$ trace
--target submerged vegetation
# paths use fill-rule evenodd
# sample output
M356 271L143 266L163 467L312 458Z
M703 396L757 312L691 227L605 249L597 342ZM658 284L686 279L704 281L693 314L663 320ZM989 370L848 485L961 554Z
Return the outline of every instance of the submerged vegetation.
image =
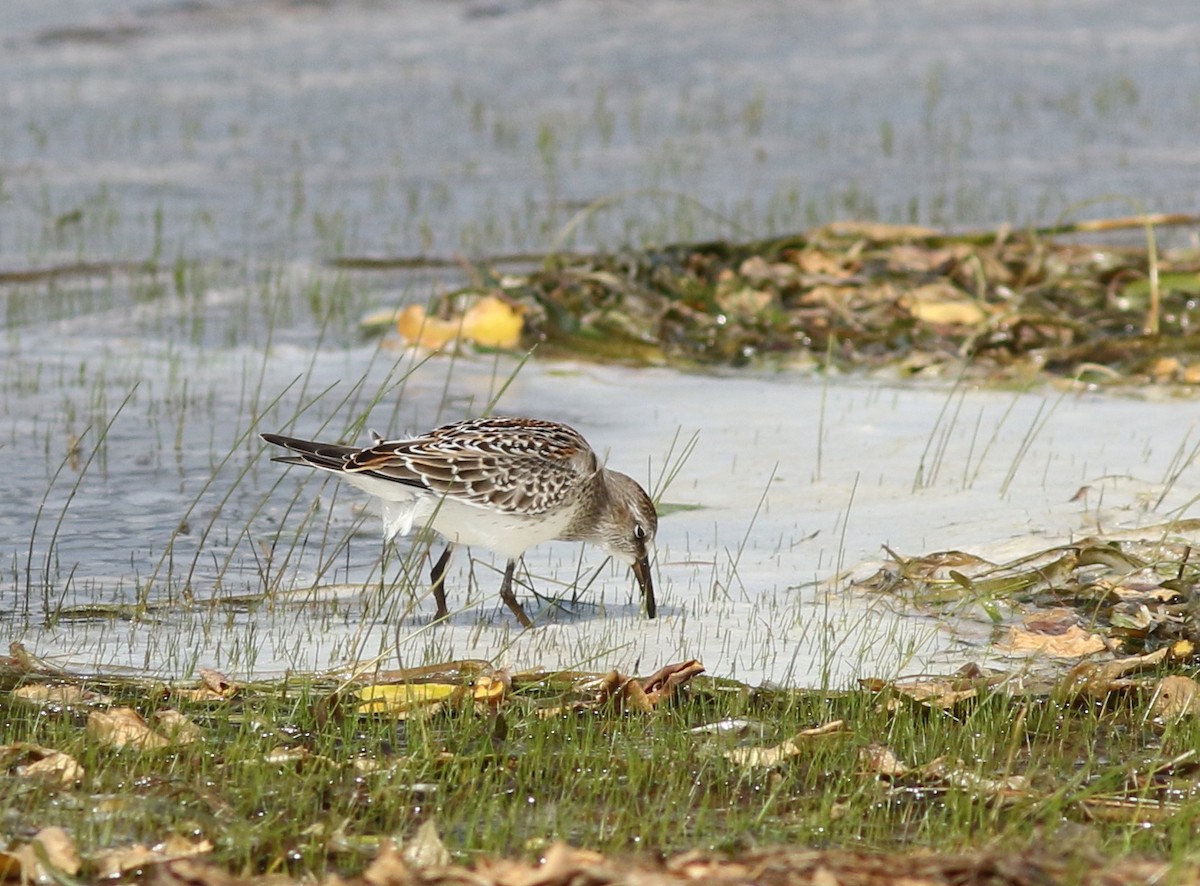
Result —
M745 243L713 241L594 256L552 256L534 273L499 277L481 271L476 285L443 296L433 313L442 323L464 314L478 297L505 297L526 320L522 344L612 359L691 366L774 361L791 365L820 361L843 370L892 367L904 375L934 376L969 371L996 380L1026 380L1042 374L1101 383L1200 382L1200 254L1194 248L1158 254L1154 226L1197 224L1193 216L1157 216L1082 223L1032 230L1012 229L957 235L922 228L859 223L833 224L798 235ZM1145 229L1145 243L1141 247L1076 242L1081 235L1101 236L1128 229ZM343 260L344 267L388 267L389 262Z

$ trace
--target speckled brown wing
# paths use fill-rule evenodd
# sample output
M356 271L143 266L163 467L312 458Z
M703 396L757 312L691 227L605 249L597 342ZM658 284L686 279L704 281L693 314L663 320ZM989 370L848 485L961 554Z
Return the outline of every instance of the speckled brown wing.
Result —
M600 468L597 457L579 433L564 425L536 420L493 417L448 424L415 439L382 442L353 454L344 470L363 472L402 483L419 484L442 496L504 511L538 515L572 503L585 484L578 482L595 474Z

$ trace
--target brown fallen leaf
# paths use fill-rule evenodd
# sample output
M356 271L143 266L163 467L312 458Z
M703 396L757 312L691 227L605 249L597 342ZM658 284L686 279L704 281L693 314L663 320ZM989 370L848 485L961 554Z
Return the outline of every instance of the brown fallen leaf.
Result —
M666 665L650 676L641 681L641 687L652 705L657 705L671 696L678 687L689 681L694 677L704 672L704 667L698 660L692 659L684 662Z
M0 746L0 770L7 771L18 777L67 788L73 787L83 780L85 773L83 767L70 755L29 743Z
M1105 662L1082 662L1072 667L1062 680L1063 689L1068 696L1081 694L1096 698L1102 698L1117 689L1126 688L1128 684L1121 684L1116 682L1130 674L1157 667L1171 656L1171 648L1164 647L1144 655L1127 657Z
M180 712L174 709L162 709L153 714L155 731L167 738L172 744L189 744L201 740L203 736L201 728Z
M575 848L559 841L551 845L537 866L531 867L527 862L504 858L483 858L476 863L473 877L465 881L480 886L591 886L604 886L608 884L637 883L641 880L631 871L617 872L603 856L593 851ZM646 883L661 882L654 878Z
M835 720L817 727L803 730L780 744L768 747L739 747L726 751L723 756L737 764L749 767L768 767L777 765L787 759L802 753L805 745L815 739L848 732L844 720Z
M943 679L909 680L889 684L894 691L911 700L926 706L947 709L960 702L974 698L979 694L978 688L960 679L949 678ZM887 709L893 710L898 706L890 702Z
M124 707L103 711L92 711L89 715L86 729L88 737L101 743L118 749L129 747L141 750L151 750L169 746L171 742L168 738L153 731L141 715L131 708Z
M111 699L101 694L88 690L77 684L49 684L39 683L20 686L12 691L14 697L23 701L43 706L67 707L111 704Z
M918 769L921 776L928 779L935 779L946 785L974 794L992 797L1007 797L1015 795L1024 795L1028 788L1029 782L1026 776L1016 775L1003 778L992 778L978 774L964 767L960 761L950 761L944 757L939 757Z
M405 863L413 869L435 868L448 866L453 859L441 839L435 821L430 819L424 822L410 840L406 841L401 849L401 855Z
M192 840L177 834L171 834L163 841L151 847L140 844L101 851L89 857L89 861L97 868L97 880L116 879L126 873L154 865L160 865L174 860L207 854L213 851L213 844L207 839Z
M170 691L172 695L190 702L198 703L227 700L235 696L240 690L239 686L219 671L207 668L199 668L200 685L195 687L173 687Z
M869 772L888 777L896 777L901 776L909 772L910 768L899 759L892 749L880 743L872 743L859 750L859 760Z
M1108 645L1102 637L1087 631L1077 625L1073 625L1063 633L1050 635L1029 631L1016 626L1010 626L1008 639L996 646L1005 651L1019 653L1035 652L1058 658L1077 658L1102 652L1108 651Z
M402 851L390 840L384 840L375 858L362 874L362 881L373 886L393 886L393 884L409 883L415 881L415 874L403 857Z
M1075 610L1064 607L1056 607L1032 613L1022 620L1022 625L1025 630L1038 634L1058 636L1066 633L1079 624L1080 616Z
M761 256L755 255L749 257L742 262L738 269L738 274L753 285L764 283L769 283L777 288L782 288L797 283L800 271L796 265L786 262L769 262Z
M1180 675L1170 675L1161 679L1156 686L1151 703L1151 709L1156 716L1165 720L1173 720L1200 714L1200 685L1192 678Z
M9 656L0 658L0 665L21 674L62 675L67 674L63 669L44 660L30 653L23 644L17 641L12 641L9 646Z
M645 680L629 677L613 670L598 678L592 677L582 688L586 690L595 690L595 695L591 700L576 701L537 710L538 717L546 718L560 715L566 712L580 712L610 705L620 712L632 711L642 713L652 712L656 706L669 699L677 688L705 669L696 659L665 666Z
M0 851L0 881L6 882L17 881L21 883L56 883L74 877L80 870L82 863L74 844L67 832L62 827L52 826L41 830L28 842L7 851Z

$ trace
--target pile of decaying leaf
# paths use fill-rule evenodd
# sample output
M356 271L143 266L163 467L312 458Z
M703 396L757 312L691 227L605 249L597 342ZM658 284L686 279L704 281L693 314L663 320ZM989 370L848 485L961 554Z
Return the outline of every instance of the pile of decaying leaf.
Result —
M1187 537L1200 529L1200 520L1182 520L1129 533L1127 538L1083 539L999 565L959 550L908 558L893 553L893 561L856 585L862 590L899 594L923 610L963 612L975 606L1005 632L995 643L998 649L1016 654L1029 653L1064 661L1107 652L1163 650L1167 648L1200 647L1200 561L1192 563L1192 543Z
M1200 305L1200 256L1193 252L1158 255L1149 236L1146 249L1062 243L1062 235L1200 223L1192 216L1157 216L1084 223L1031 231L1011 230L956 236L922 228L842 223L786 238L741 244L719 241L603 256L553 257L537 273L479 280L477 285L444 296L428 323L452 328L482 299L502 299L524 323L520 343L632 361L738 365L765 358L779 362L827 361L838 368L898 367L908 373L955 373L967 367L1004 378L1023 378L1042 373L1091 381L1200 383ZM412 342L428 340L410 319L401 331Z

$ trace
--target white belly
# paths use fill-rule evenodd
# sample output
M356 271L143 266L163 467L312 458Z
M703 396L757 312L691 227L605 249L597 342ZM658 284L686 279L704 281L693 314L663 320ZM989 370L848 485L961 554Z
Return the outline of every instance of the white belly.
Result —
M569 525L571 515L568 509L533 517L491 510L483 507L442 498L418 489L368 476L347 473L340 476L381 499L385 539L408 534L414 525L428 525L452 543L486 548L508 559L516 559L533 546L559 537Z

